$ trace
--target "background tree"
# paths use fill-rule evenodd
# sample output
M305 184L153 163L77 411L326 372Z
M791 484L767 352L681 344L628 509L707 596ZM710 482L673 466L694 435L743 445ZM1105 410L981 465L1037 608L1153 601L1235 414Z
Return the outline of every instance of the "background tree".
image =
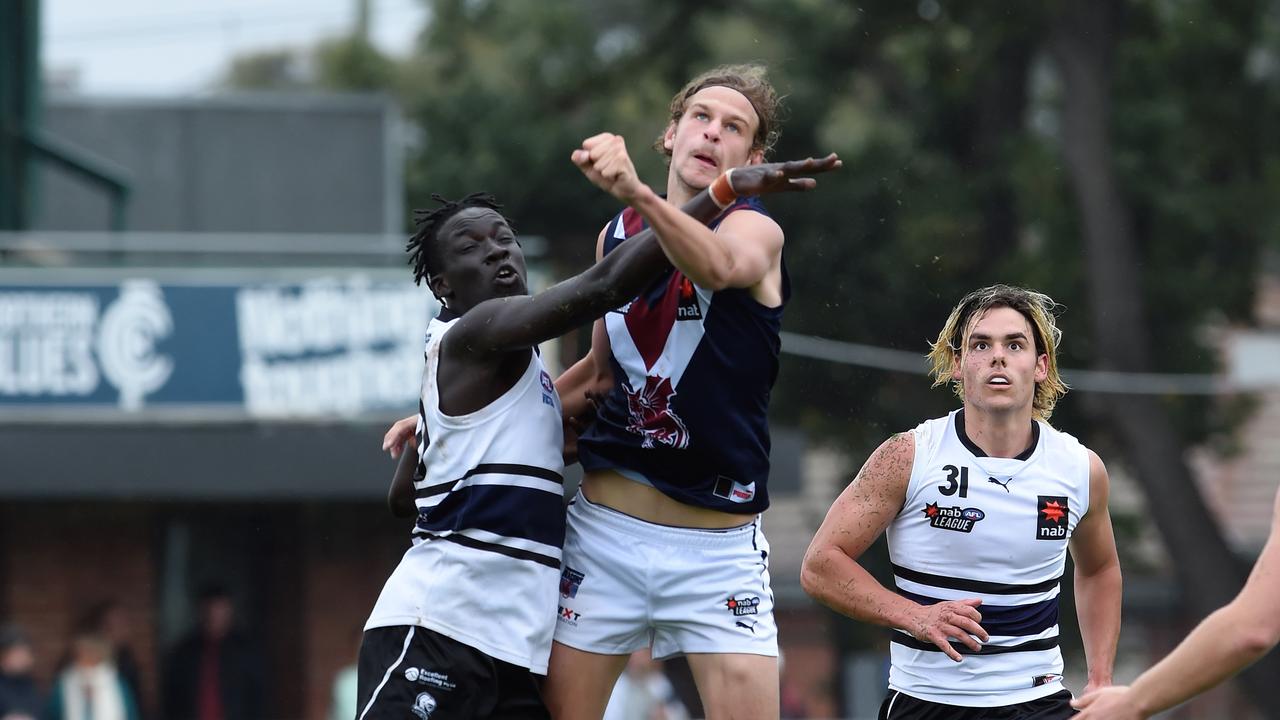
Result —
M1159 372L1213 373L1218 361L1204 329L1250 323L1259 269L1280 241L1280 5L1272 0L1094 0L1032 4L979 0L966 3L819 0L682 3L674 0L548 0L544 2L436 0L410 58L390 63L354 38L327 46L331 64L318 80L328 86L393 91L420 134L406 173L410 206L423 205L432 191L453 195L484 188L503 198L520 231L550 238L551 259L566 272L589 263L597 231L616 209L611 199L585 185L567 157L583 138L603 130L622 133L649 183L665 185L661 156L643 149L665 128L668 99L689 76L718 62L767 62L790 111L776 156L792 157L838 151L846 166L802 200L769 203L788 234L786 257L796 290L784 327L790 331L922 352L956 299L975 286L1003 280L1037 287L1066 305L1064 366ZM1054 422L1099 449L1113 470L1127 470L1142 482L1194 614L1230 596L1243 577L1193 485L1183 454L1195 444L1227 445L1248 400L1185 396L1108 397L1077 393L1061 405ZM775 393L774 421L798 426L860 458L880 438L954 406L956 400L921 377L789 357ZM1248 686L1257 707L1276 716L1257 682Z

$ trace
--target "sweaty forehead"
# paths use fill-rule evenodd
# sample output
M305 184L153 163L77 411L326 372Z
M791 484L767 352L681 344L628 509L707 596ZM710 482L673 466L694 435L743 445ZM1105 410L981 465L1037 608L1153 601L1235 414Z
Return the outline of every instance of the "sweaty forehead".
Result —
M751 123L753 128L758 127L759 119L754 107L748 98L739 91L726 87L713 85L700 90L690 97L685 104L686 111L695 104L701 104L712 109L737 115Z
M508 227L506 220L500 213L489 208L471 207L460 211L448 219L439 232L441 238L468 236L486 236L491 234L499 227Z

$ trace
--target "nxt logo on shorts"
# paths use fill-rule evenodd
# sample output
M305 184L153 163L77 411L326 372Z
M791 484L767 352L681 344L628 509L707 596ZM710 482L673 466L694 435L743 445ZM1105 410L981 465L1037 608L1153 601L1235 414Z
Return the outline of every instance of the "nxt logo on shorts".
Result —
M754 615L758 613L758 606L761 600L757 597L743 597L737 598L732 596L726 600L726 608L735 616Z
M966 533L970 533L975 524L985 518L985 513L979 508L962 508L958 506L946 507L941 507L936 503L928 503L922 511L928 519L931 527Z
M578 621L581 617L581 614L565 606L560 605L557 620L572 626L577 626Z
M1038 503L1036 539L1047 540L1064 540L1068 537L1069 515L1069 507L1068 498L1063 496L1038 496Z

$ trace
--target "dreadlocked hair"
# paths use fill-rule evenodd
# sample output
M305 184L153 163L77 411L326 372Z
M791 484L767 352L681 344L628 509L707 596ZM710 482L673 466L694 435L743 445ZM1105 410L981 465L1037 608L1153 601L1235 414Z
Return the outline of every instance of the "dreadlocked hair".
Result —
M502 206L491 193L484 192L474 192L456 201L449 200L438 193L431 194L431 199L441 204L439 208L431 209L414 209L413 214L416 231L407 242L406 249L410 254L408 264L413 267L415 284L420 284L425 279L429 280L432 275L439 271L436 243L438 230L453 216L466 208L479 207L491 209L500 213Z

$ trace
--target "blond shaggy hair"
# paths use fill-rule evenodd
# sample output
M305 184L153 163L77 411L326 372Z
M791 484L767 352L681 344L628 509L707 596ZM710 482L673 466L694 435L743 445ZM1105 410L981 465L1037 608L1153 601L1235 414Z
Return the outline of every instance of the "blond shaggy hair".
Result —
M1057 327L1055 312L1059 307L1049 296L1026 288L998 284L973 291L964 297L954 308L928 354L934 387L950 382L957 396L964 400L963 380L954 376L954 369L964 351L966 337L974 323L992 308L1008 307L1022 314L1031 326L1037 356L1047 355L1047 378L1036 384L1033 402L1033 417L1047 422L1057 402L1070 389L1059 373L1056 354L1063 332Z

